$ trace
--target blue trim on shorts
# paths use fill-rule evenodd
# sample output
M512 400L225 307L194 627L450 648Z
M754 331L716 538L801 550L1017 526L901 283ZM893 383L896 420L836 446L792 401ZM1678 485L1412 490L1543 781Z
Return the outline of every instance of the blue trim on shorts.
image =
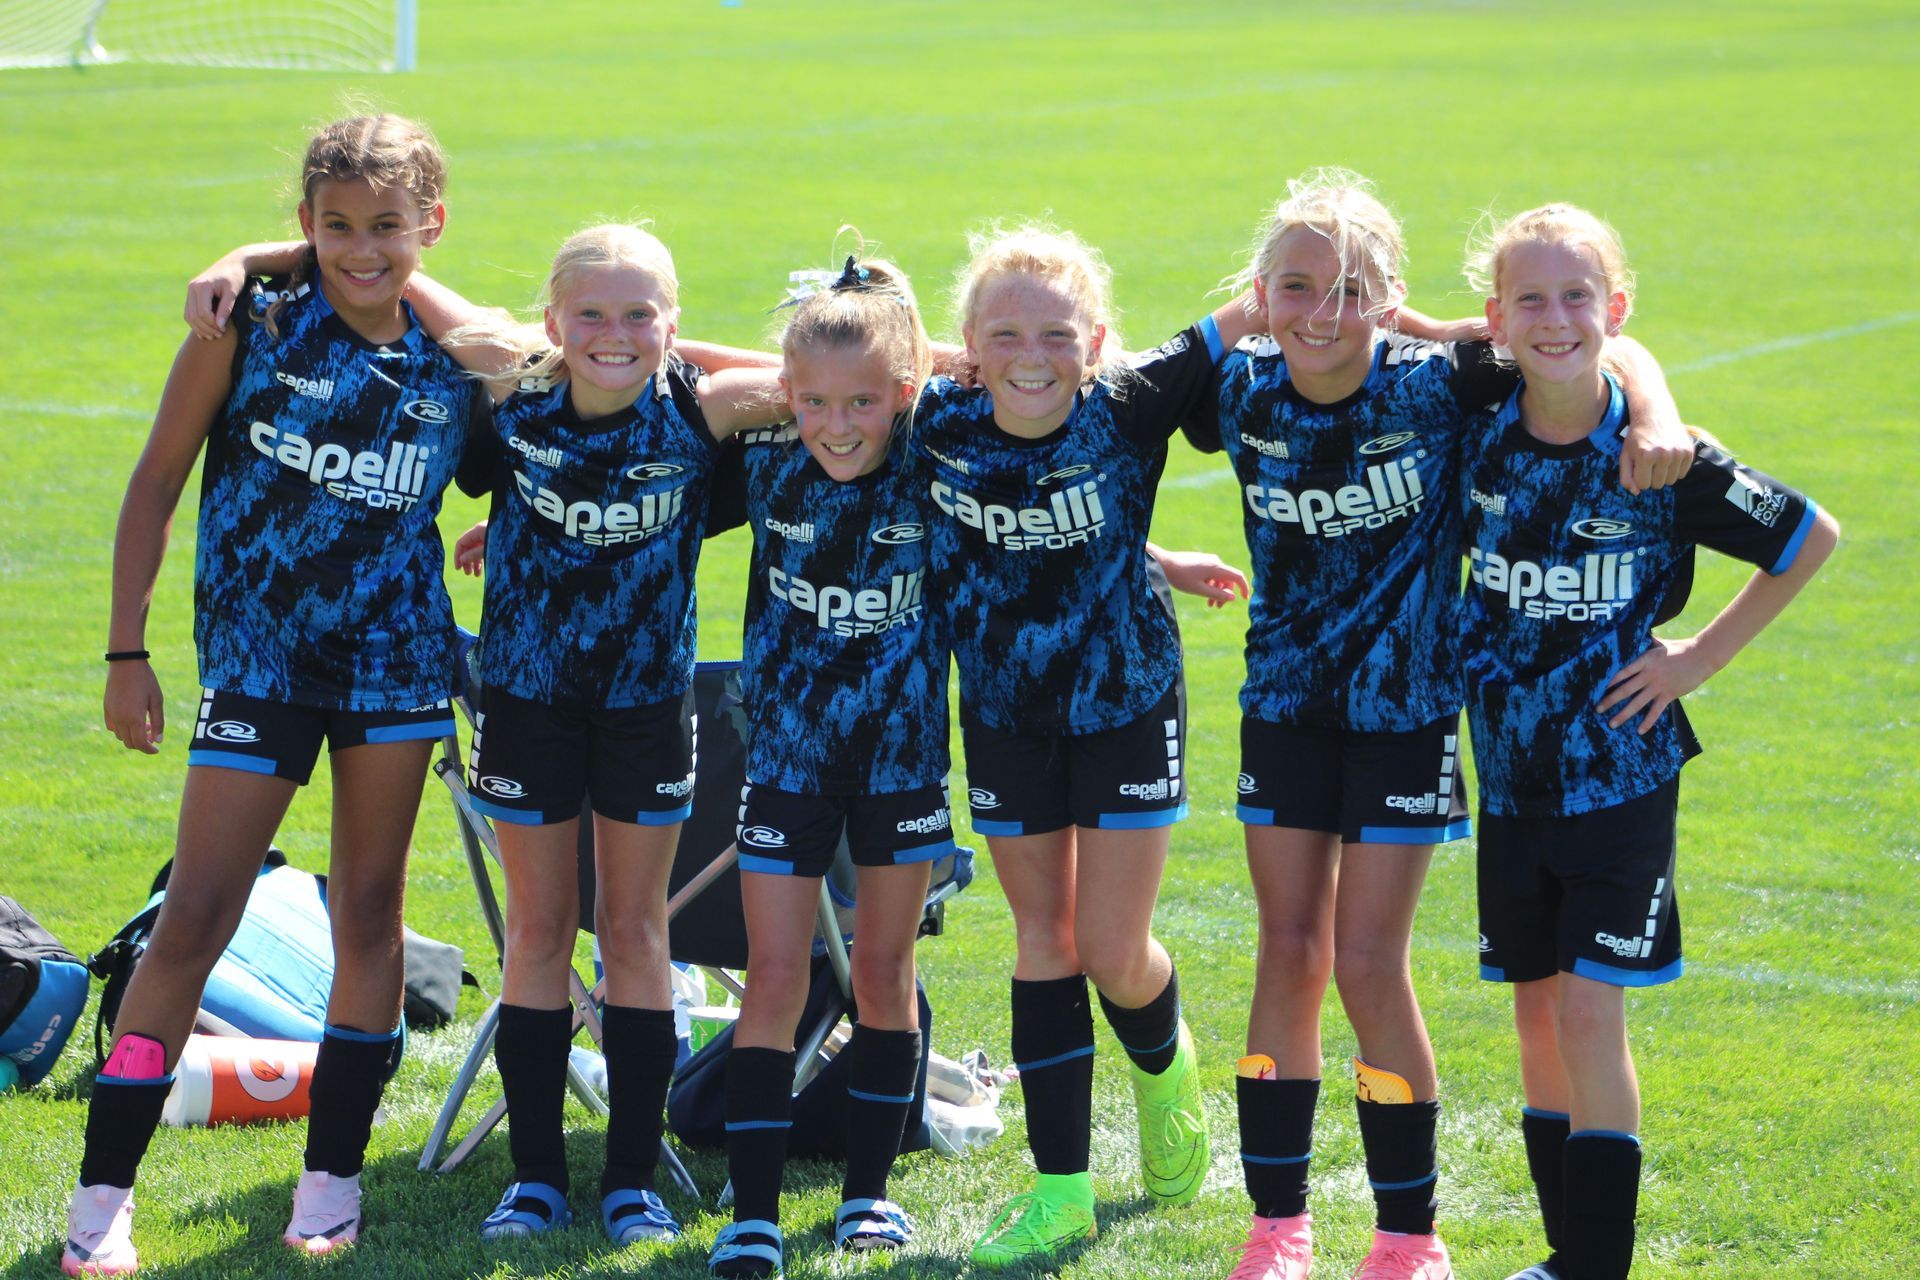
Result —
M765 857L740 853L738 857L738 864L742 870L765 874L792 876L797 874L794 862L789 860Z
M364 736L365 744L374 744L417 740L425 738L440 738L456 732L456 722L450 717L442 721L420 722L397 725L369 727Z
M1113 813L1104 813L1099 816L1096 827L1102 830L1132 830L1155 829L1168 827L1188 817L1188 806L1183 802L1175 808L1143 812Z
M1287 1165L1308 1162L1312 1157L1312 1148L1307 1153L1296 1156L1271 1156L1255 1155L1242 1151L1238 1156L1243 1162L1262 1165Z
M324 1035L340 1040L359 1043L390 1043L398 1039L400 1034L398 1028L385 1033L370 1033L326 1023L324 1027Z
M1571 1133L1568 1141L1580 1139L1607 1139L1630 1142L1637 1148L1641 1145L1637 1134L1622 1131L1591 1129Z
M983 836L1019 836L1025 834L1024 823L973 818L970 823L974 832Z
M1244 824L1270 826L1276 825L1276 810L1270 808L1264 809L1257 809L1244 804L1238 804L1235 809L1238 820Z
M1798 556L1799 552L1817 517L1818 507L1813 500L1807 499L1801 520L1787 544L1774 564L1767 572L1776 577L1787 570Z
M1017 1069L1023 1072L1043 1069L1083 1057L1091 1057L1095 1051L1094 1045L1090 1044L1061 1054L1027 1063L1015 1063Z
M692 806L691 801L671 810L651 811L639 810L630 821L636 825L654 827L668 826L686 821L691 816Z
M1418 1179L1395 1182L1382 1182L1369 1179L1369 1184L1372 1189L1378 1191L1390 1191L1407 1190L1433 1182L1437 1177L1437 1171Z
M1523 1105L1522 1110L1523 1115L1549 1120L1570 1121L1570 1113L1554 1111Z
M512 809L483 799L469 791L469 803L475 811L492 820L523 826L548 825L548 820L543 811L532 811Z
M849 1087L847 1091L849 1097L871 1102L885 1104L907 1105L912 1103L916 1095L912 1092L905 1095L884 1095L867 1092Z
M791 1129L792 1121L759 1120L757 1121L744 1121L726 1122L724 1127L726 1132L735 1132L753 1130L782 1129Z
M215 750L189 750L186 761L189 766L206 766L227 768L256 774L271 775L276 774L279 766L277 761L265 758Z
M951 836L939 843L912 847L895 851L892 855L892 860L895 865L907 865L936 860L955 851L956 846Z
M1400 827L1394 826L1362 826L1359 842L1413 845L1440 844L1467 838L1471 832L1471 821L1465 817L1439 826Z
M1661 969L1650 971L1630 970L1602 964L1581 956L1576 960L1572 972L1577 976L1619 987L1648 987L1672 982L1682 976L1683 958L1677 958Z

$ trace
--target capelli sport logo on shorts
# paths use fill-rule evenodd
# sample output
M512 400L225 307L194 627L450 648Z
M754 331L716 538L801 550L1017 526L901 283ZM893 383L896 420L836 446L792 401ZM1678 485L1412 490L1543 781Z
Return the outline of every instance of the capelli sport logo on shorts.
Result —
M521 783L498 775L488 775L480 778L477 785L480 790L490 795L503 799L520 799L525 797L526 789Z
M1118 785L1117 792L1121 796L1143 800L1169 800L1174 798L1176 785L1171 778L1160 778L1148 783L1126 783Z
M743 829L740 834L740 843L759 848L780 848L786 846L788 838L784 832L762 825L755 825Z
M425 423L436 424L448 422L452 414L447 406L430 399L421 399L410 402L403 407L403 412L408 416Z
M682 780L674 782L665 782L656 784L656 793L679 799L683 799L692 794L695 780L690 776Z
M1427 815L1439 813L1439 797L1432 792L1417 796L1391 795L1385 796L1385 805L1389 808L1398 810L1411 815Z
M664 463L641 463L628 468L624 474L629 479L645 481L665 478L682 473L686 469L678 464Z
M259 741L259 734L254 725L235 720L223 720L209 724L204 727L204 733L207 738L219 741L235 743L251 743Z
M896 824L896 831L900 833L923 834L939 834L951 829L950 809L943 807L929 815L902 820Z
M925 535L925 527L917 523L897 523L874 529L870 536L873 542L884 545L899 545L921 540Z
M970 807L974 809L994 809L999 807L1001 803L996 795L992 792L983 788L974 787L969 789L968 795Z
M1643 958L1651 954L1652 942L1651 938L1622 938L1603 931L1595 934L1595 943L1610 950L1617 956L1624 958Z

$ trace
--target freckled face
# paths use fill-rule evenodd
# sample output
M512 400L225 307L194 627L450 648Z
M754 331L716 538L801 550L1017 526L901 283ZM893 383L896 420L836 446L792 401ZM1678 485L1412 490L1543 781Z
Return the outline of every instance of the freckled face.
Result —
M1064 281L1008 272L990 278L977 292L973 319L964 330L968 358L979 370L981 381L993 396L996 423L1015 435L1042 436L1065 422L1080 386L1097 366L1106 330L1095 323Z
M1502 259L1496 296L1488 300L1487 313L1493 340L1507 347L1528 382L1562 384L1598 379L1600 358L1607 338L1618 334L1626 316L1627 300L1624 292L1609 293L1603 271L1591 248L1573 243L1529 241L1512 246Z
M1359 389L1372 364L1376 326L1391 318L1391 310L1379 311L1388 291L1387 282L1348 272L1331 238L1311 227L1295 225L1282 234L1277 245L1273 269L1255 284L1256 296L1266 315L1269 333L1280 343L1293 384L1310 399L1324 403L1341 399Z
M790 354L780 381L790 401L803 445L832 480L844 482L875 471L884 461L895 417L906 409L914 394L914 384L898 379L884 353L868 348L842 348Z

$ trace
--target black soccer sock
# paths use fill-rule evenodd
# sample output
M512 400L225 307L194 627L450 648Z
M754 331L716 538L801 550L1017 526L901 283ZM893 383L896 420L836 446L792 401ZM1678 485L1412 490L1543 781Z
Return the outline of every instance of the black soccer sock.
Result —
M572 1008L539 1009L502 1002L499 1009L494 1051L507 1107L508 1133L516 1181L551 1185L564 1194L570 1186L564 1146L563 1113L567 1065L572 1037Z
M1571 1128L1567 1114L1526 1107L1522 1111L1521 1126L1530 1174L1534 1184L1550 1254L1549 1263L1564 1274L1565 1269L1558 1256L1563 1245L1566 1198L1565 1150Z
M1180 1007L1177 971L1170 971L1168 982L1161 992L1145 1005L1138 1008L1124 1008L1110 1001L1103 992L1099 996L1101 1008L1120 1043L1134 1064L1147 1074L1156 1075L1165 1072L1174 1060L1178 1045Z
M603 1042L607 1068L610 1112L606 1140L606 1161L601 1181L602 1198L619 1189L652 1189L665 1122L664 1107L676 1060L678 1044L672 1011L609 1005L602 1012Z
M1319 1079L1254 1079L1239 1075L1236 1079L1243 1172L1254 1215L1266 1218L1294 1217L1306 1211L1315 1109L1320 1087Z
M1437 1100L1405 1103L1382 1103L1356 1098L1361 1137L1380 1230L1404 1234L1432 1234L1434 1227L1437 1179L1436 1129L1441 1107Z
M778 1223L780 1192L790 1130L795 1052L756 1047L732 1048L726 1059L726 1125L728 1170L735 1194L734 1217L737 1222L758 1219Z
M1077 1174L1089 1170L1092 1083L1094 1059L1093 1023L1084 975L1037 981L1012 980L1011 1050L1020 1074L1029 1143L1037 1172L1044 1174Z
M338 1177L356 1176L362 1170L373 1121L399 1042L399 1031L373 1032L328 1025L318 1049L310 1088L310 1114L304 1166L308 1171L323 1171Z
M174 1080L173 1075L136 1079L102 1075L97 1078L89 1107L78 1183L82 1186L107 1185L117 1187L131 1187L151 1139L160 1122L163 1109Z
M856 1024L846 1052L850 1055L846 1169L842 1189L842 1201L867 1198L884 1199L891 1169L900 1149L906 1118L914 1096L922 1050L919 1030L882 1030Z
M1642 1152L1636 1136L1604 1130L1587 1130L1570 1134L1565 1147L1565 1203L1561 1271L1567 1280L1626 1280L1632 1261Z

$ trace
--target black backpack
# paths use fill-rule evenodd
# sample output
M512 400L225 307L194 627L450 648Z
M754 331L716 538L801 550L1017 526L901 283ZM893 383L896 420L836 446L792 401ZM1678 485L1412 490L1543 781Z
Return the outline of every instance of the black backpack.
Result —
M87 969L16 901L0 894L0 1055L14 1060L24 1087L42 1079L51 1069L79 1019L89 992Z

